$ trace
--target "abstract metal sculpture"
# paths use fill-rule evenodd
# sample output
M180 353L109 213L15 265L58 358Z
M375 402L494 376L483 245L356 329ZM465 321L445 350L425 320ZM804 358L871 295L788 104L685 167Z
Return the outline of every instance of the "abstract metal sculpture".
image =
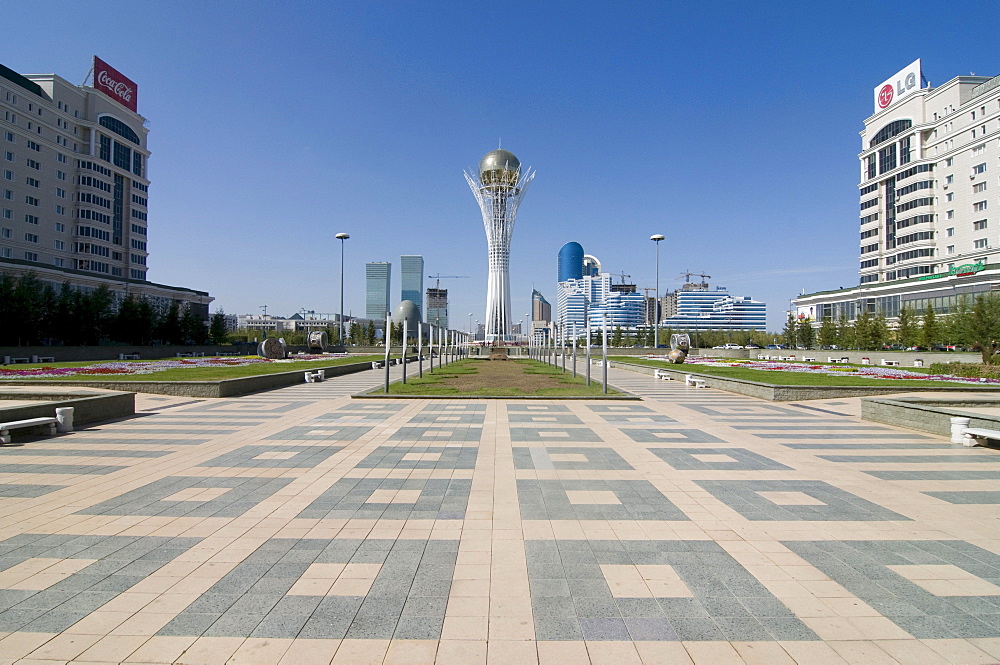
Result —
M511 305L509 275L509 258L511 238L518 208L528 186L534 177L534 172L529 168L522 172L519 160L509 151L499 149L487 153L480 162L477 175L465 173L465 177L481 209L489 250L489 265L485 327L485 342L503 343L511 340Z

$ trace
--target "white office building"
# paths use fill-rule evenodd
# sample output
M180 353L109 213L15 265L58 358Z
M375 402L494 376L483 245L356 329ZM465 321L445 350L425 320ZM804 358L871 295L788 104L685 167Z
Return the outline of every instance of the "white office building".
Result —
M818 323L825 317L854 319L859 311L879 312L889 318L897 316L902 306L922 313L929 303L939 313L948 314L960 298L1000 287L1000 126L1000 77L958 76L936 87L924 80L919 59L873 89L874 113L864 121L860 153L859 286L805 295L794 300L798 316Z
M149 249L147 243L149 181L147 177L148 150L146 144L148 130L146 120L136 112L137 85L95 57L92 85L75 85L54 74L20 74L0 64L0 271L16 276L31 273L58 289L66 281L75 288L89 290L105 284L120 299L130 295L148 298L153 305L162 309L177 301L207 320L211 297L205 292L147 282Z
M661 327L687 331L730 330L766 330L766 303L754 300L748 296L735 296L730 294L726 288L720 286L710 290L705 282L699 285L685 285L691 287L674 292L676 303L676 314L661 320Z
M611 293L612 274L600 273L592 276L586 275L579 279L571 279L558 283L557 296L557 314L556 323L568 330L575 324L580 331L584 329L586 313L590 308L604 303Z

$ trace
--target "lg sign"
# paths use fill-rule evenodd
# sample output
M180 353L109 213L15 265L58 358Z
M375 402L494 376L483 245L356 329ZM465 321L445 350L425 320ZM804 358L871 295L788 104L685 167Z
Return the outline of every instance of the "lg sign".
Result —
M137 112L137 88L136 84L99 58L94 56L94 87L134 112Z
M888 108L892 104L900 100L914 91L919 89L922 78L921 71L921 63L918 59L889 79L878 86L874 89L875 105L875 112Z

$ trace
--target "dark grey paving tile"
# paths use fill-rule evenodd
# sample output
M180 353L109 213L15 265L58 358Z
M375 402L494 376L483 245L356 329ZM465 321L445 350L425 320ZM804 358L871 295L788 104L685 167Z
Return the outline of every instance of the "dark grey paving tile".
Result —
M967 463L1000 462L1000 454L955 454L953 455L858 455L854 456L848 455L818 455L822 459L839 463L883 463L906 464L944 464Z
M555 404L521 403L513 402L509 402L505 404L508 413L570 413L569 407L565 405Z
M976 504L980 505L993 504L1000 504L1000 491L940 491L936 492L925 492L923 493L953 504Z
M120 515L216 517L237 517L287 485L292 479L280 478L196 477L168 476L121 495L76 512L85 515ZM181 491L219 489L225 490L221 495L207 500L190 500L183 494L180 500L170 499Z
M371 431L372 427L355 425L331 426L320 424L294 426L265 438L269 440L335 441L340 442L353 442Z
M75 475L104 475L130 468L126 466L100 465L40 464L32 463L5 463L0 465L0 473L9 473Z
M874 469L870 470L861 470L861 472L883 480L995 480L1000 479L1000 470L969 470L971 469L925 471L921 470L887 470Z
M644 480L550 480L518 479L517 484L522 519L535 519L558 520L563 519L586 520L600 519L605 520L688 520L689 518L650 483ZM615 503L573 503L587 498L566 493L596 491L605 492L601 499Z
M589 428L585 427L545 427L541 426L531 427L516 427L510 426L509 431L512 442L559 442L576 443L603 442L602 438Z
M724 443L721 439L697 429L663 428L623 428L619 430L634 441L640 443L665 443L669 442L690 443Z
M474 469L479 448L472 446L442 446L379 446L355 466L358 468L374 468L391 469L395 468L418 469Z
M649 448L649 451L677 470L788 470L792 468L744 448ZM726 457L720 458L700 459L705 455Z
M333 455L343 450L343 446L284 446L278 447L272 446L244 446L235 450L199 464L199 466L218 467L281 468L312 468L326 460Z
M394 441L433 443L450 442L479 442L482 434L482 428L459 424L454 426L441 425L435 426L413 426L401 427L389 437L389 440Z
M63 486L54 485L20 484L8 484L4 483L0 485L0 498L35 498L46 495L57 490L63 489Z
M695 482L718 499L750 520L863 521L897 521L911 519L821 481L807 480L703 480ZM780 505L763 496L759 492L792 492L810 497L798 505Z
M578 470L633 470L632 466L625 461L613 448L601 447L567 447L563 446L547 448L537 447L513 447L513 456L516 469L555 469ZM567 454L576 458L582 457L585 459L564 459Z

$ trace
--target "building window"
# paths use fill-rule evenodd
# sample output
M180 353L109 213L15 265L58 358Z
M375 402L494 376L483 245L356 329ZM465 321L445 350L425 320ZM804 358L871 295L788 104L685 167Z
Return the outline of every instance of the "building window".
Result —
M25 233L24 238L26 242L34 243L38 243L39 238L37 234Z
M947 175L945 179L945 185L949 185L953 184L954 180L954 175Z
M28 158L26 161L27 166L36 170L41 170L41 164L33 159Z
M954 217L954 210L950 210L946 211L946 219L953 219Z
M2 258L12 258L12 251L10 248L4 247L0 249L0 256L2 256Z
M12 217L12 210L4 208L2 212L2 215L4 219L11 219Z
M27 250L24 254L25 261L38 262L38 254L34 252L27 252Z
M113 116L105 115L99 118L100 125L108 129L122 137L138 145L140 144L139 135L126 124Z
M879 169L879 175L896 168L897 164L896 151L896 144L892 144L883 148L878 151Z
M58 257L53 259L53 265L56 267L64 267L64 259Z
M110 162L111 160L111 140L109 136L99 135L99 159Z
M25 217L25 222L30 224L37 225L39 224L39 217L34 215L26 214Z
M40 186L40 181L36 179L29 176L27 177L26 178L26 184L33 187L39 188Z
M15 161L15 155L14 153L9 151L5 151L5 159L12 162Z
M12 230L8 228L3 228L1 229L0 230L0 237L4 238L5 239L10 239L12 236Z
M980 163L982 164L975 165L972 169L972 173L973 175L985 173L986 171L986 163Z
M948 158L945 160L945 164L948 168L949 167L953 166L953 158Z
M973 244L974 248L979 249L988 247L988 239L983 238L981 239L975 239Z
M866 169L867 179L875 178L877 174L876 169L876 154L872 154L866 157Z
M66 174L65 172L56 170L56 175L57 179L65 181L67 179Z
M58 232L64 232L65 230L65 224L57 222L56 222L54 226L55 226L55 230Z
M955 253L955 246L953 245L948 245L946 248L946 254L951 255Z
M53 245L54 249L59 250L64 250L65 246L64 241L58 240L54 240Z
M40 205L40 202L38 198L29 196L25 196L25 202L29 205L36 206L36 207Z
M987 220L978 220L973 223L973 230L983 230L987 228Z
M955 231L955 227L950 227L946 229L946 237L950 237L954 236Z
M987 210L987 201L983 201L975 202L973 205L973 210L979 212Z
M66 209L64 206L60 205L56 205L55 208L56 214L63 215L67 214L66 213Z
M986 191L987 186L987 182L982 182L974 184L973 189L973 193L980 193Z
M11 170L4 170L4 178L8 180L13 180L15 179L15 175L13 171Z

